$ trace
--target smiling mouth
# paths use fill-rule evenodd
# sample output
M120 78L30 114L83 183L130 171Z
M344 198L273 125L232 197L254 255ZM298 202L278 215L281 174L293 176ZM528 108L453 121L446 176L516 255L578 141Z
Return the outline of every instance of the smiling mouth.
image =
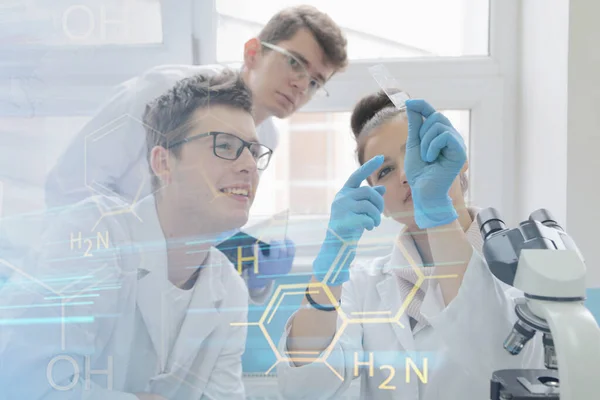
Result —
M225 194L228 195L234 195L249 198L251 193L248 189L238 188L223 188L225 189L220 189L220 192Z

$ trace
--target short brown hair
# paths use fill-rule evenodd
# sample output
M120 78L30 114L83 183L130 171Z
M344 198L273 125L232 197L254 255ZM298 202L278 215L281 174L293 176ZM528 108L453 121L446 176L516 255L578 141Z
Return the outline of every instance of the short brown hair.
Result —
M147 155L149 165L151 165L151 151L156 146L161 146L168 149L169 145L186 137L194 121L192 117L196 110L214 105L228 106L252 113L252 95L250 90L243 81L239 72L229 69L225 69L217 74L213 72L202 73L180 80L168 91L147 104L143 117L143 123L146 131ZM159 186L159 180L150 167L150 171L152 175L152 186L153 190ZM179 157L181 153L181 145L169 150L175 157Z
M263 28L257 37L262 41L274 44L292 38L300 29L305 28L310 31L326 56L326 60L337 72L345 69L348 63L347 54L347 40L340 27L328 15L309 5L299 5L281 10L272 17Z
M364 164L364 152L366 144L366 139L371 131L397 116L405 114L406 110L398 110L385 92L381 90L380 91L364 97L355 105L351 117L351 128L357 143L356 153L360 165ZM469 186L469 181L467 176L464 172L460 172L460 183L463 194L466 194ZM392 94L401 90L394 89L389 93Z

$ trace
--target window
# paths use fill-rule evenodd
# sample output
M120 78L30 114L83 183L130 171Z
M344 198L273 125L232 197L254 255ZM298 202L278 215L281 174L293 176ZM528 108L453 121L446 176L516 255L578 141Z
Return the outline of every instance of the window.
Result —
M313 99L301 110L309 114L342 113L350 111L360 98L379 89L369 72L369 66L382 63L412 97L425 99L440 109L460 111L469 122L470 148L470 196L472 203L484 206L494 205L511 221L515 205L515 118L515 95L517 56L515 52L518 36L511 24L518 16L520 2L513 0L500 1L476 0L438 0L385 2L377 0L369 2L369 18L364 18L364 3L342 3L334 1L286 1L264 0L248 3L237 0L214 0L218 23L215 31L217 47L210 61L241 61L244 41L255 35L275 12L292 4L312 4L326 12L342 26L348 38L350 63L346 70L333 76L326 84L330 97ZM324 187L339 179L330 165L324 165L317 180L313 175L318 169L307 162L300 178L284 183L277 179L267 184L273 172L266 173L261 183L273 190L283 191L281 204L265 203L274 210L288 205L300 213L307 213L307 209L323 211L325 206L314 204L316 196L331 199L330 191ZM313 193L309 203L283 188L287 185ZM394 30L384 31L393 25Z
M192 0L177 0L177 8L170 3L159 0L64 0L49 1L38 0L11 0L2 4L0 39L0 79L35 72L51 83L76 79L79 85L112 86L151 67L161 64L193 64L192 41Z
M218 0L216 3L219 16L217 58L218 62L240 61L244 41L256 34L272 15L284 7L300 4L310 4L329 14L343 29L348 39L348 53L351 60L365 59L487 55L489 51L488 41L489 35L489 0L423 0L419 1L399 0L392 2L388 0L369 0L368 10L369 16L365 18L365 2L269 0L246 1L236 0Z
M3 6L2 15L3 30L0 39L3 44L69 46L150 44L161 43L163 38L160 4L159 0L55 0L51 2L38 0L27 1L19 0Z
M16 249L23 249L40 244L43 221L43 212L45 208L44 187L47 173L67 146L70 140L87 121L87 117L60 116L62 117L4 117L0 118L0 246L5 256ZM3 247L7 243L11 244L10 250Z
M241 60L244 41L256 34L272 15L283 7L301 3L312 4L331 15L344 29L348 37L351 62L346 71L335 75L326 85L331 97L312 99L295 118L279 122L283 128L281 151L276 152L272 166L264 173L254 212L263 216L290 206L298 214L326 212L333 188L338 188L352 168L353 152L346 115L360 97L379 89L367 70L374 63L383 63L412 96L424 98L441 109L458 111L469 123L471 188L474 201L484 206L494 204L510 220L513 206L515 106L517 31L511 28L519 14L518 0L476 0L370 1L366 19L364 2L265 0L249 2L238 0L177 0L177 7L162 0L82 0L76 1L9 0L2 3L0 51L11 50L0 63L0 97L2 118L21 114L32 104L36 116L66 118L76 115L84 118L94 113L99 103L107 100L115 85L153 66L163 64L201 64ZM299 156L286 153L300 134L321 138L326 145L306 159L302 171L290 166ZM64 13L73 3L83 6L69 9L66 19L71 36L88 36L77 44L68 44L59 24ZM346 147L333 150L333 142L344 141ZM93 10L95 23L92 31L88 9ZM324 164L317 164L316 158L324 155ZM313 193L303 201L300 193ZM325 128L330 134L322 136Z
M70 140L85 123L88 117L66 117L6 118L0 118L0 134L2 138L0 149L0 181L2 181L4 198L2 215L16 215L42 209L44 205L44 185L47 173L53 166L68 144Z
M252 211L253 216L270 216L274 211L289 209L292 216L325 215L329 213L332 201L351 173L359 167L355 155L356 143L350 129L350 111L337 113L299 113L286 120L279 121L281 141L268 169L262 178ZM470 110L451 110L443 112L462 135L469 150L470 124Z

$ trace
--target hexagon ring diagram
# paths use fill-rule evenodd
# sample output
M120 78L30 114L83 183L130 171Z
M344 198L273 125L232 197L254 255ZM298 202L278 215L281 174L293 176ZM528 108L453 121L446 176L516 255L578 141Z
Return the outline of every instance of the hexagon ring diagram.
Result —
M276 358L276 362L264 373L268 375L281 362L311 362L324 363L337 375L337 371L327 363L327 358L338 338L342 334L347 323L347 319L335 297L331 292L327 286L319 282L314 283L284 284L278 286L264 312L258 322L238 323L232 323L233 326L239 325L254 326L258 326L264 335ZM297 351L291 351L281 355L267 328L274 318L280 308L285 297L300 296L305 296L306 292L313 296L321 292L325 293L331 304L337 308L338 314L343 321L342 326L328 349L320 355L313 352Z
M85 136L84 151L84 180L86 188L90 190L92 195L101 195L115 198L115 207L113 211L131 208L141 198L151 192L149 167L146 158L146 131L155 131L138 119L127 113L110 121Z

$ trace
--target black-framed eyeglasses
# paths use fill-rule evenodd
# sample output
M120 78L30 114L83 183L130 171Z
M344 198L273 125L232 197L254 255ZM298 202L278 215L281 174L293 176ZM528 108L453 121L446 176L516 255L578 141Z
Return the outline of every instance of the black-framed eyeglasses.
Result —
M216 157L228 160L237 160L241 155L244 149L248 148L253 157L256 162L258 171L266 169L270 161L273 151L268 147L257 142L248 142L233 134L224 132L216 132L214 131L190 136L183 139L167 145L167 149L171 149L175 147L189 142L198 139L210 136L213 136L213 152Z
M328 91L324 87L324 82L321 81L311 76L305 64L295 56L287 50L278 46L265 42L261 42L262 45L283 55L286 59L286 66L289 68L290 72L296 75L298 79L304 79L308 78L309 80L308 94L311 96L315 94L320 97L328 97L329 95Z

